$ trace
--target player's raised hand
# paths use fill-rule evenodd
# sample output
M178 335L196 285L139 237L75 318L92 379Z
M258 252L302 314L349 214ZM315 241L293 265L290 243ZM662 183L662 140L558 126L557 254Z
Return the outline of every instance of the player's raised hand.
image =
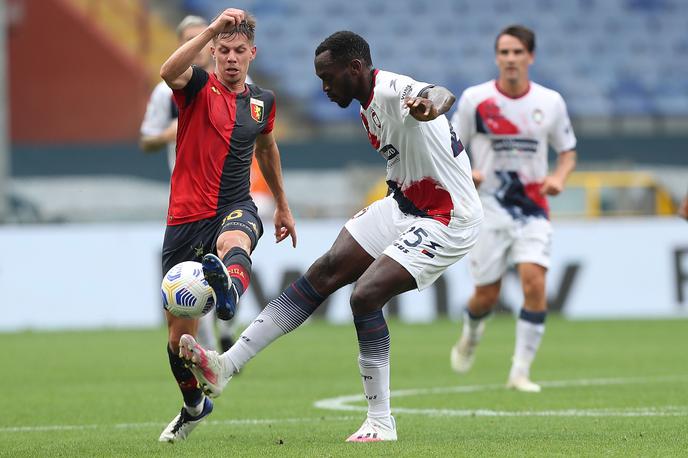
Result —
M424 122L433 120L439 116L439 112L431 100L421 97L409 97L405 99L405 104L409 109L410 115L417 120Z
M221 13L210 25L209 27L216 35L218 34L231 32L240 23L245 20L245 14L243 10L232 8L228 8Z
M297 238L294 219L289 208L281 209L278 207L275 211L274 215L275 237L276 243L278 243L290 236L292 240L292 246L296 248Z
M564 181L554 176L550 175L545 178L542 185L540 189L540 194L544 195L548 195L555 196L562 192L564 188Z

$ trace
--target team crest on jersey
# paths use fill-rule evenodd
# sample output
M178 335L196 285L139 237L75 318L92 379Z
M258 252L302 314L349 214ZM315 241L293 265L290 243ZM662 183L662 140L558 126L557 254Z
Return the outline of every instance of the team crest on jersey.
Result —
M534 109L532 117L533 117L533 121L537 124L539 124L543 121L544 117L542 110L538 109Z
M250 106L251 116L255 121L259 123L263 121L264 105L263 101L251 97L250 102Z
M214 93L219 94L220 94L219 90L214 86L211 86L211 89Z

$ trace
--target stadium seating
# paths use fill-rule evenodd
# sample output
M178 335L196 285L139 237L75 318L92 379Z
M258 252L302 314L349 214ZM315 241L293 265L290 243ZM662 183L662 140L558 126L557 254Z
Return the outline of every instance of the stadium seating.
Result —
M513 23L524 23L537 32L537 59L532 72L533 79L560 91L567 101L572 116L688 116L688 84L684 76L688 70L688 3L684 0L483 0L479 2L464 0L436 0L430 3L411 0L321 0L315 3L296 0L237 0L232 5L252 11L260 21L257 42L260 55L255 64L257 70L274 79L281 93L303 101L305 115L310 114L315 123L358 117L356 110L341 110L321 96L319 81L313 71L313 52L316 45L331 32L345 28L360 33L371 43L374 63L378 67L408 74L417 79L444 85L458 93L468 86L495 77L493 46L495 34L504 26ZM186 0L183 5L190 11L212 18L226 5L218 0Z

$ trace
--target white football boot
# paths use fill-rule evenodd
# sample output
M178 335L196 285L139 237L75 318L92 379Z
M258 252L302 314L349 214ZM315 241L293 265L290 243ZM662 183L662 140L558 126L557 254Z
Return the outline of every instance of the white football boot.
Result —
M199 386L207 396L214 398L218 397L232 377L231 374L227 374L219 354L211 350L206 350L196 342L193 336L185 334L180 338L179 347L179 356L195 376Z
M391 429L390 427L375 419L368 417L366 419L360 428L354 433L346 439L346 442L368 442L391 441L396 441L397 437L396 426L394 417L390 416Z
M205 397L203 403L204 403L202 412L197 416L192 416L183 406L180 412L169 424L163 431L159 438L159 442L168 442L172 443L186 439L196 426L208 416L213 411L213 403L209 398Z
M468 337L469 333L465 328L460 339L451 349L450 356L450 361L451 367L456 373L463 374L467 373L471 368L475 359L475 352L485 330L485 320L481 320L481 321L475 330L473 338Z
M509 378L509 379L506 385L507 389L514 389L521 392L536 393L541 392L541 386L533 382L525 375L517 375Z

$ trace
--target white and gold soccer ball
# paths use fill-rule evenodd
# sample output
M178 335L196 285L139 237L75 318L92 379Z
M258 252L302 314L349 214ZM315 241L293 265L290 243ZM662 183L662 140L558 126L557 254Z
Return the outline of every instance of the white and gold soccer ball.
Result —
M215 304L214 292L205 279L201 263L192 261L184 261L172 267L164 276L161 287L163 307L175 316L187 318L199 318L209 312Z

